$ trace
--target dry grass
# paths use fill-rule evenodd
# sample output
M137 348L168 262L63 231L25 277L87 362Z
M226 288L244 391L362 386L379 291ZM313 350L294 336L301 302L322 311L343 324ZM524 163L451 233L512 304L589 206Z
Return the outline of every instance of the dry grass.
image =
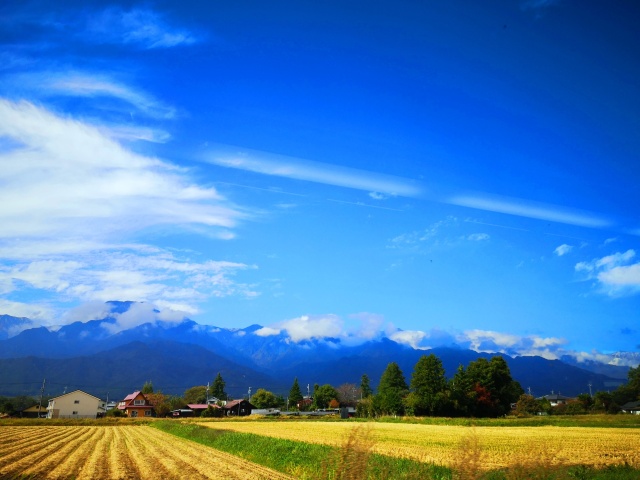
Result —
M334 455L323 464L320 475L316 480L320 480L333 477L336 480L358 480L367 478L367 471L370 457L375 443L371 434L371 425L367 424L358 424L349 430L347 434L343 439L341 448L336 450Z
M604 466L626 464L640 467L640 429L565 427L475 427L409 424L373 423L367 436L373 444L371 452L403 458L410 458L425 462L476 471L485 471L509 467L538 465L549 469L562 465L587 465L599 468ZM200 424L209 427L300 441L340 446L354 424L350 422L335 422L289 421L279 422L208 422Z

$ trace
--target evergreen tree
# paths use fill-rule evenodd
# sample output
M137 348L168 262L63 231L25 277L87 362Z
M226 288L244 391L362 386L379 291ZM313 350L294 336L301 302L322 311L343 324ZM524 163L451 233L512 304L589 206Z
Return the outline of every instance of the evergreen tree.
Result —
M296 377L292 386L289 393L289 401L290 405L297 405L297 403L303 399L303 397L298 381L297 377Z
M416 364L413 372L410 386L414 394L414 403L413 407L415 415L434 415L440 413L445 400L445 392L447 384L444 368L440 359L433 354L428 355L430 356L423 355Z
M449 398L450 402L448 415L453 416L467 416L472 414L472 406L475 394L473 391L473 381L467 374L466 369L460 364L454 376L449 383L449 389L450 394Z
M374 408L383 414L392 415L401 415L404 411L403 399L409 393L405 378L397 363L390 362L382 375L378 387L378 392L374 398Z
M373 394L372 390L370 386L370 382L369 378L367 374L363 374L361 378L361 386L360 384L362 398L368 398Z
M623 405L628 402L640 400L640 366L633 368L632 366L628 372L628 382L620 386L612 393L614 402L619 405Z
M151 381L146 381L141 390L141 393L146 394L144 395L149 394L154 392L153 385Z
M219 371L211 387L211 395L219 400L227 400L228 398L225 389L226 384L221 375Z

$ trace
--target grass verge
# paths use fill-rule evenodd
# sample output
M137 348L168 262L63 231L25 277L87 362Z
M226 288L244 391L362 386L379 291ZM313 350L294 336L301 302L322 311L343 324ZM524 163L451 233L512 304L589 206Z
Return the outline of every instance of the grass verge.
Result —
M340 448L219 429L213 429L190 423L172 420L152 422L151 426L180 437L192 440L291 475L298 479L311 480L401 479L444 480L602 480L640 480L640 470L631 465L618 465L599 469L587 466L553 465L551 452L530 452L509 468L487 472L482 467L482 455L476 437L472 435L461 442L455 463L452 468L372 453L373 443L368 424L356 423Z
M390 478L411 480L416 479L428 479L449 480L453 478L450 469L406 459L390 457L377 454L371 452L372 445L366 436L366 428L354 428L342 448L274 438L252 434L213 429L189 423L181 423L174 421L155 421L151 426L171 434L194 441L233 454L242 458L294 476L295 478L307 480L352 480L359 479L386 480Z

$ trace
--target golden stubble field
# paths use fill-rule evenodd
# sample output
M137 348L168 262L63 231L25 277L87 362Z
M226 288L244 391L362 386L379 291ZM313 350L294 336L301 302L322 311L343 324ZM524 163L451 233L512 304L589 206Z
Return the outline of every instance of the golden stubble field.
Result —
M373 452L455 467L461 463L461 457L477 454L483 470L514 466L545 463L551 465L588 465L598 467L628 463L640 467L640 429L630 428L562 427L547 426L531 427L477 427L384 423L367 423L365 428L367 439L374 443ZM203 422L199 424L211 428L250 433L292 440L340 446L354 426L351 422L321 422L285 420L272 422L258 421L226 421Z
M0 478L77 479L163 479L195 478L224 480L229 479L291 479L291 477L232 455L186 440L175 437L148 426L4 426L0 428Z

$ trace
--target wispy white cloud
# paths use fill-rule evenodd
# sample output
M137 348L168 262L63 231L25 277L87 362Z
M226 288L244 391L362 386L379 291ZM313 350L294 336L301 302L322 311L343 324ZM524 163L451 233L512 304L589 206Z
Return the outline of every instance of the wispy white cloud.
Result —
M567 342L564 339L552 337L543 337L532 335L524 336L501 332L474 329L465 331L457 336L456 340L459 345L473 350L478 352L493 353L502 353L510 355L530 356L534 355L543 357L549 359L558 359L566 353L563 349Z
M108 333L113 334L125 330L149 323L150 324L176 324L182 322L186 317L188 313L168 308L158 309L155 305L148 303L132 303L125 312L109 315L116 321L113 323L103 323L102 326Z
M37 303L31 302L27 303L10 300L4 298L0 298L0 313L20 318L24 317L30 319L33 323L29 325L24 325L22 329L30 328L50 324L51 319L54 317L54 310L51 306L41 303ZM20 332L17 331L12 333L12 335Z
M235 226L239 219L247 217L211 188L203 188L190 181L185 172L166 162L133 153L87 124L57 116L46 110L26 102L16 103L0 100L0 136L12 140L17 146L0 151L0 177L3 187L0 193L0 218L3 224L0 234L2 239L20 238L22 242L52 235L59 240L74 238L103 240L110 234L134 231L153 226L191 224L229 229Z
M123 110L127 117L134 115L158 120L173 119L176 115L176 109L159 100L152 95L140 89L131 86L114 78L109 74L86 71L78 71L66 70L43 70L6 76L2 81L4 88L19 95L23 95L29 98L48 99L52 97L74 97L83 98L88 100L95 99L101 100L106 98L112 101L106 108L103 103L97 104L96 109ZM140 137L141 128L134 125L126 125L130 135L137 132ZM87 110L92 104L85 104L84 109ZM146 137L152 131L147 127ZM151 136L155 140L159 136L156 134ZM118 127L125 133L124 127ZM113 129L117 133L115 125Z
M521 3L522 8L526 10L533 10L542 9L550 7L555 6L561 3L561 0L526 0Z
M343 322L337 315L328 314L326 315L305 315L295 318L283 321L263 328L254 333L259 336L270 336L285 333L288 339L295 343L316 339L321 340L329 338L337 338L341 336L343 332Z
M482 210L541 220L549 221L591 228L599 228L612 227L612 221L598 214L571 209L565 207L522 199L478 193L473 194L453 195L445 199L444 203Z
M631 263L636 255L634 250L630 249L625 252L620 252L587 262L580 262L575 266L575 270L583 275L586 280L596 280L603 292L611 296L617 296L635 294L640 293L640 262Z
M490 239L489 235L485 233L475 233L467 236L467 240L472 241L486 241Z
M470 243L485 242L490 240L490 235L483 232L478 232L467 234L460 233L461 226L459 221L456 217L450 216L442 220L433 223L424 229L405 233L397 236L393 238L389 241L388 248L397 249L408 251L426 253L438 248L450 248L459 247Z
M388 196L380 193L378 192L369 192L369 194L368 194L372 199L379 200L384 200L388 198Z
M0 138L7 140L0 149L0 224L0 289L4 295L18 295L25 288L56 294L67 301L82 301L124 299L161 303L166 306L196 311L198 302L213 296L239 295L249 297L258 295L254 288L233 278L236 272L255 268L245 264L208 260L194 261L132 240L148 229L192 232L196 230L213 237L226 238L233 236L232 230L247 214L224 198L214 189L200 186L190 178L189 172L163 161L133 153L95 127L69 118L63 118L30 103L0 100ZM14 313L21 309L20 303L6 305ZM40 318L44 313L21 311Z
M421 347L420 345L423 340L427 338L427 334L421 331L403 330L399 330L388 335L390 339L398 343L407 345L415 349L425 349L428 347Z
M608 218L600 214L529 200L476 192L460 194L436 195L422 183L404 178L344 167L327 163L317 162L225 145L212 146L202 159L206 162L225 167L239 169L256 173L308 181L366 191L372 198L381 199L387 196L400 196L421 199L427 199L443 203L528 218L593 228L605 228L613 226L613 222Z
M78 37L85 41L102 44L117 44L132 45L147 49L171 48L183 45L190 45L200 41L199 36L192 31L172 25L162 13L146 8L134 8L127 10L115 6L99 11L86 11L82 23L77 20L78 16L65 18L62 16L57 19L57 28L73 26Z
M377 192L376 195L419 197L423 194L422 187L407 179L324 163L245 149L239 147L225 146L213 146L203 159L208 162L225 167L244 170L262 174L289 178L343 187L370 192Z
M566 244L562 244L555 249L554 252L557 256L563 256L569 253L573 250L574 247L570 245Z

